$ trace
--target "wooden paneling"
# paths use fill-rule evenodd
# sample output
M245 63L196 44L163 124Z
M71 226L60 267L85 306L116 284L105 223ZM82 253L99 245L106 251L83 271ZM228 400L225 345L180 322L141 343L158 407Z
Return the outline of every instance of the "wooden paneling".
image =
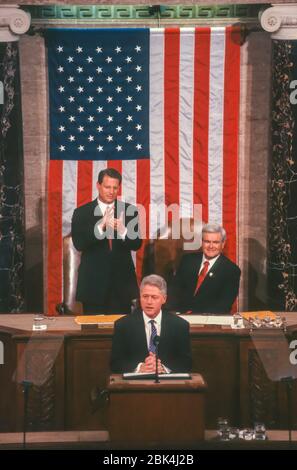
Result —
M28 315L28 329L21 330L0 326L0 339L5 345L5 364L0 366L0 432L22 431L23 427L24 398L21 382L25 377L34 383L29 392L28 417L28 430L102 430L107 428L107 418L108 404L104 399L93 399L106 389L110 371L109 365L112 336L112 329L79 330L74 322L62 317L49 325L56 330L32 336L31 328L32 320ZM279 367L281 356L278 352L274 330L266 330L265 340L255 345L251 340L248 330L237 331L216 327L191 327L193 359L193 372L201 373L207 384L205 417L207 429L215 428L219 416L226 417L235 426L251 426L255 420L264 421L268 428L286 429L288 413L286 386L268 379L262 363L266 353ZM297 428L297 382L293 384L291 414L293 427ZM289 340L297 328L292 326L288 335ZM13 375L18 371L16 380ZM12 316L12 323L17 318ZM23 327L27 326L24 319Z
M15 384L12 375L16 363L15 354L15 344L13 341L10 333L0 332L0 340L3 346L3 364L0 364L0 432L13 432L16 428L14 408L16 400L15 389Z
M106 388L109 375L109 364L111 348L111 337L98 337L92 338L68 338L66 342L66 362L67 366L66 377L66 429L84 430L106 429L106 408L104 399L98 401L96 406L91 401L91 392L96 387L102 390Z
M153 445L175 443L193 444L204 439L205 422L204 417L204 402L205 384L197 373L191 380L184 380L179 382L162 380L158 385L149 380L135 381L125 381L119 377L112 376L109 384L110 400L110 411L109 430L111 442L144 443Z
M283 342L284 337L281 339L273 334L268 338L259 339L256 344L247 338L240 340L240 375L239 379L240 387L240 413L242 426L251 426L255 422L264 422L269 429L284 429L288 427L288 414L290 413L292 417L292 424L296 422L296 402L297 390L296 379L293 383L292 397L296 397L292 400L292 409L288 411L287 391L286 384L281 378L288 376L289 372L287 367L288 357L288 353L287 344Z
M64 420L64 406L65 394L64 371L64 353L63 336L56 338L53 336L42 337L31 337L29 341L26 339L21 339L16 343L17 351L17 360L15 364L15 375L13 379L15 387L16 397L15 406L16 430L20 431L23 430L24 404L23 381L25 380L31 383L28 396L27 421L27 430L34 431L54 430L63 429L65 425Z
M239 378L238 342L234 336L230 336L216 337L215 335L205 336L201 336L194 334L192 338L193 371L201 373L207 383L208 387L206 398L207 402L206 411L206 418L207 428L215 428L217 423L217 418L221 416L226 417L236 426L238 420L239 410L238 405L239 389L238 376Z

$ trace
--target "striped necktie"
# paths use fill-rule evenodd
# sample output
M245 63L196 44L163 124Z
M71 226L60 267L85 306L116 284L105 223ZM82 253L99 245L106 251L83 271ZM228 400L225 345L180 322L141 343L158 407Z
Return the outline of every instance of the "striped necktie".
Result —
M155 325L155 321L154 320L150 320L149 322L151 325L151 334L149 344L149 352L156 353L156 347L154 343L154 339L157 335L157 330Z

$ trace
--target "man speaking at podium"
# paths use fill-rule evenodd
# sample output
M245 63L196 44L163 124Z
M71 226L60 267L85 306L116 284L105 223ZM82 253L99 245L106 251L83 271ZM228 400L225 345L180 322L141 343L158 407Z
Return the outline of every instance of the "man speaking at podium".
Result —
M189 372L191 368L191 351L189 329L189 323L183 319L162 309L167 297L167 286L165 280L157 275L151 275L143 278L140 287L140 298L141 308L131 315L123 317L115 322L111 359L111 369L113 373L141 372L146 373L154 373L156 369L156 348L158 342L158 373L168 373Z

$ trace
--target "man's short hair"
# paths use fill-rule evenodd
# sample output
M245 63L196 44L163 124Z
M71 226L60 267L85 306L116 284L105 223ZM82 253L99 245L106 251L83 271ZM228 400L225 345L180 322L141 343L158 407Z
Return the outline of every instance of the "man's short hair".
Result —
M224 242L226 239L226 231L222 226L218 224L209 223L204 225L202 229L202 239L204 233L220 233L222 238L222 242Z
M146 285L154 286L158 288L162 293L163 295L167 295L167 284L163 277L153 274L143 278L141 283L140 286L140 293Z
M101 170L98 175L98 183L101 184L103 184L102 183L104 176L109 176L107 177L113 178L119 180L119 184L121 184L122 180L122 176L121 175L116 169L112 168L106 168L108 169Z

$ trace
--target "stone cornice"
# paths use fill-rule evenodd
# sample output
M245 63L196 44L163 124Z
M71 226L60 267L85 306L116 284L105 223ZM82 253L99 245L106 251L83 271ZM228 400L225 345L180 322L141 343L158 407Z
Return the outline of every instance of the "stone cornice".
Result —
M266 32L272 33L271 35L272 39L285 40L297 40L297 3L293 4L273 4L273 6L260 13L260 19L261 25Z
M32 25L70 24L87 24L91 23L96 25L114 23L132 23L136 24L141 23L156 25L158 18L162 24L180 23L191 24L199 24L216 22L227 23L229 24L237 21L252 22L258 22L258 14L261 6L257 4L252 5L248 4L242 4L202 5L196 4L189 5L181 4L177 5L169 4L164 5L162 2L160 9L152 7L148 1L146 5L137 4L125 5L118 1L103 5L60 5L39 5L23 6L24 10L29 11L32 18Z
M6 42L17 41L19 40L19 36L27 32L30 26L31 19L30 14L20 9L18 5L0 5L0 42Z

